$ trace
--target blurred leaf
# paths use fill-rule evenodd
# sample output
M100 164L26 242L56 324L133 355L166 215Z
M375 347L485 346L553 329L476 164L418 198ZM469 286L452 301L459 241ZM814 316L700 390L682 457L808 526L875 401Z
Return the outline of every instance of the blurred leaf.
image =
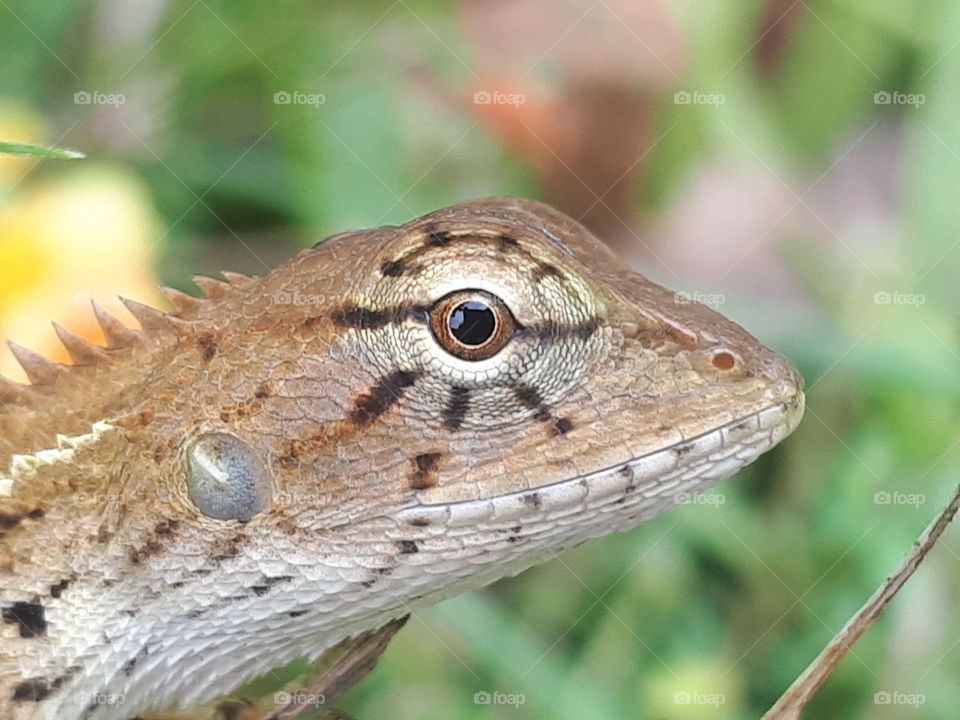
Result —
M6 142L0 141L0 154L19 155L28 155L59 159L81 159L86 157L82 152L64 149L38 146L24 143Z

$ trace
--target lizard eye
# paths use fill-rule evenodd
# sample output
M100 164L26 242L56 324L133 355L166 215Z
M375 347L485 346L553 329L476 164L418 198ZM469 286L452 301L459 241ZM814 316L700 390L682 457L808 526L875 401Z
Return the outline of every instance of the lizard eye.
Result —
M512 337L516 329L516 323L509 309L498 297L479 289L453 292L439 300L430 311L430 326L435 338L446 351L458 358L470 361L486 360L499 352Z

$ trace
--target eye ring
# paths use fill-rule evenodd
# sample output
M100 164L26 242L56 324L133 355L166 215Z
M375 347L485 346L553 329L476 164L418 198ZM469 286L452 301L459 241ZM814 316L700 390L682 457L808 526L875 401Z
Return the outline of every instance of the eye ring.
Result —
M445 351L458 358L470 361L478 361L491 358L503 349L515 333L517 326L510 310L500 298L481 290L463 290L448 294L435 303L429 313L431 330L437 341Z

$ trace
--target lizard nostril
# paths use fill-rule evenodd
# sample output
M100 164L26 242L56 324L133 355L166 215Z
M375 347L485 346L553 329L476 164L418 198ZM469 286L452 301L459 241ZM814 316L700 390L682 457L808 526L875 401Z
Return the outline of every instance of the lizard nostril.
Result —
M720 370L727 371L733 369L736 364L736 359L734 355L727 351L719 351L712 356L712 363L714 367Z

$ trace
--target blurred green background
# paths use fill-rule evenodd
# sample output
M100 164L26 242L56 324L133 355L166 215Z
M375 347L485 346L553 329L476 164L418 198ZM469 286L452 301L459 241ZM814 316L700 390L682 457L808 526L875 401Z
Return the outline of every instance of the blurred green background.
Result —
M589 225L639 272L716 307L795 361L809 383L807 419L789 441L705 497L631 531L578 547L529 572L415 615L377 668L341 705L359 718L754 718L762 714L892 569L948 496L960 473L960 284L960 3L943 0L879 3L866 0L746 1L513 0L233 3L224 0L54 3L0 0L0 138L82 149L89 159L68 163L0 158L0 334L55 354L48 318L92 334L86 299L117 292L157 303L155 282L191 290L190 275L227 269L258 274L325 235L351 228L398 222L475 195L514 194L545 199ZM960 531L953 527L903 592L817 695L809 718L956 718L960 703ZM482 692L519 696L513 705L474 702Z

